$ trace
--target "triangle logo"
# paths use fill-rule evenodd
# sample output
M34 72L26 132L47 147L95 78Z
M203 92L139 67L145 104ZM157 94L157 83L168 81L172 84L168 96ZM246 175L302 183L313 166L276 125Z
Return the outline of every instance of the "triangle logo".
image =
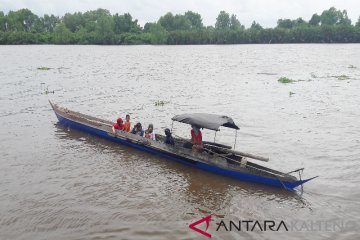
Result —
M210 233L206 232L208 230L211 218L211 215L209 215L195 222L190 224L189 227L191 229L209 238L213 237L212 236ZM206 222L206 227L205 231L202 230L196 227L198 225L203 222Z

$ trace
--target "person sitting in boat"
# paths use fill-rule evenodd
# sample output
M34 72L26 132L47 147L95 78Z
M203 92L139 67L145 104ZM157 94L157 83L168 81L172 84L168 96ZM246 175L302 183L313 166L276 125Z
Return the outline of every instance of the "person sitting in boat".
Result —
M192 150L196 152L201 152L203 148L202 138L202 134L199 127L192 125L191 136Z
M118 118L116 124L115 122L112 126L112 130L114 134L116 134L116 130L124 131L122 130L124 130L124 126L122 118Z
M149 124L148 128L149 129L145 130L145 134L144 137L149 139L156 140L155 132L154 132L153 128L153 124Z
M130 132L131 130L130 116L128 113L126 116L126 120L124 124L124 130L122 131Z
M142 136L143 138L144 134L144 130L143 132L141 123L138 122L134 127L131 133L137 135Z
M144 133L144 138L150 139L150 135L148 130L145 130Z
M164 143L170 145L175 145L174 138L173 140L172 134L170 130L171 129L166 128L165 130L165 134Z

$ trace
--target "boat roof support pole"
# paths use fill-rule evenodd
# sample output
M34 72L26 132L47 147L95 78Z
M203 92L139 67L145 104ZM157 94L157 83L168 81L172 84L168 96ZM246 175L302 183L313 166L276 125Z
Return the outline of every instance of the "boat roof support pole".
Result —
M215 131L214 138L214 144L216 140L216 135L217 131Z
M234 145L233 149L235 150L237 139L237 128L235 131L235 138Z
M173 127L174 121L172 121L171 128L171 134L173 131Z

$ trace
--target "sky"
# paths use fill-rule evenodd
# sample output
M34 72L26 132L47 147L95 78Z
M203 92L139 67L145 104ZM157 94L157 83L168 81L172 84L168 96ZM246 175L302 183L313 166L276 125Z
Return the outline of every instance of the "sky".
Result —
M53 14L62 17L65 13L82 12L99 8L107 9L113 14L117 13L121 14L129 12L134 19L138 19L139 23L143 26L146 22L155 22L162 16L169 12L176 14L182 14L189 10L199 13L202 17L204 25L214 25L218 14L222 10L231 14L235 14L242 24L249 27L254 20L259 23L264 27L275 27L278 19L283 18L297 19L299 16L308 21L314 13L321 14L322 11L328 9L333 6L341 10L346 9L353 23L357 22L360 15L360 0L215 0L133 0L0 0L0 11L7 13L11 10L18 10L22 8L27 8L39 16L46 14Z

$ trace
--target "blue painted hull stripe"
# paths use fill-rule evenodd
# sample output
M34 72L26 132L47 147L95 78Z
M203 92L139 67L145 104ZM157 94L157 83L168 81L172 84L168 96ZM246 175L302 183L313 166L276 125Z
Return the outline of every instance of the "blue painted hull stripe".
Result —
M83 131L105 138L114 142L120 143L158 156L175 161L200 169L210 172L234 178L240 180L247 181L278 187L284 188L284 184L287 189L292 189L306 181L299 181L293 182L281 181L276 179L268 178L260 176L248 174L226 169L200 162L196 162L192 160L187 159L176 156L150 148L118 138L113 137L106 132L83 124L74 121L66 118L56 113L55 113L60 123L64 125L70 126Z

